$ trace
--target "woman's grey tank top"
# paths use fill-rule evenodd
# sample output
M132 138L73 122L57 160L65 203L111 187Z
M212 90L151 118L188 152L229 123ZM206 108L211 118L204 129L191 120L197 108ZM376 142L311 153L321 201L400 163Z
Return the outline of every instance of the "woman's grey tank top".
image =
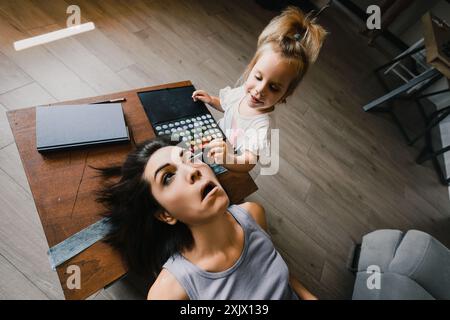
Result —
M242 227L245 235L244 249L236 263L230 268L222 272L206 272L186 259L180 254L176 254L169 258L163 267L171 273L185 290L191 300L204 299L221 299L225 300L232 299L249 299L278 300L299 299L289 284L289 272L286 264L280 255L275 249L269 236L256 222L246 210L236 205L231 205L228 210Z

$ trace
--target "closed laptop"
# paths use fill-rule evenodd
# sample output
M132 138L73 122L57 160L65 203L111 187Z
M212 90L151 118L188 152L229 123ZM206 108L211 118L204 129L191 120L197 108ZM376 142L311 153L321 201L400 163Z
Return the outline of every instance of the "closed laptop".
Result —
M129 141L129 133L126 125L122 108L120 103L112 104L72 105L66 105L46 107L36 107L36 136L37 150L40 152L73 148L91 145L124 142Z

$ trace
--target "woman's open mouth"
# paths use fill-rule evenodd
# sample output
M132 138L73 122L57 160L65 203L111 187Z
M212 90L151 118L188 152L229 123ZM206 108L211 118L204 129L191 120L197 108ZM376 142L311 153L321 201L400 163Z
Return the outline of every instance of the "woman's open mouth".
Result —
M218 189L218 186L212 182L209 182L203 186L201 190L201 197L202 201L203 201L214 194L215 194Z

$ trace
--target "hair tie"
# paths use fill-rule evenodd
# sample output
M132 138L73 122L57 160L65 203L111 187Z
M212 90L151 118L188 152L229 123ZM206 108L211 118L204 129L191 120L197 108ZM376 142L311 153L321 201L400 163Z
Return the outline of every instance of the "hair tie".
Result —
M321 7L317 13L316 10L312 10L311 12L313 15L313 19L314 19L318 18L321 13L328 8L333 4L333 0L329 0L327 4L325 4L322 8Z
M296 41L300 41L302 39L302 35L300 33L296 33L294 36L294 38Z

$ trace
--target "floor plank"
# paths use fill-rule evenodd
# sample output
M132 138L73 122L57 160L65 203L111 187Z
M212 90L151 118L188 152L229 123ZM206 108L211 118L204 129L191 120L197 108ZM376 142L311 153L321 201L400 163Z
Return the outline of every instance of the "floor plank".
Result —
M0 106L0 149L1 149L10 144L14 141L14 140L6 114L7 110L1 103Z
M127 90L127 84L96 56L83 46L74 38L68 38L44 45L48 51L94 90L98 95ZM41 28L33 29L32 36L54 31L59 29L59 25L52 25Z
M123 80L127 82L130 87L134 88L145 87L150 86L151 83L155 83L157 79L151 79L151 77L143 70L138 66L134 64L133 64L117 72L117 73Z
M44 12L34 5L33 5L31 1L21 0L16 1L12 0L5 0L0 3L0 12L4 13L13 24L18 28L22 30L28 30L44 26L53 23L53 22Z
M15 143L11 143L11 144L7 146L0 150L0 169L4 171L9 177L22 187L22 189L26 192L31 196L31 192L21 160Z
M40 290L23 274L19 271L7 260L0 254L0 274L5 276L0 277L0 300L44 300L49 298Z
M330 299L351 299L355 277L349 270L347 270L345 264L331 265L330 261L326 261L324 266L322 275L321 280L321 284L327 287L332 292L338 293L334 296L331 296Z
M103 294L107 297L112 300L141 300L146 299L146 295L141 294L134 286L132 282L130 282L126 277L117 281L104 289Z
M4 54L0 53L0 79L3 79L0 83L0 95L7 92L18 88L31 83L32 81L30 77L26 74L19 68L7 57Z
M7 19L10 16L5 16L4 12L0 11L0 28L5 36L0 38L0 51L11 60L49 93L58 100L66 100L75 99L88 96L93 96L97 93L84 82L73 72L52 54L44 46L39 46L16 52L11 44L15 41L30 37L26 31L15 28Z
M46 254L48 246L31 196L27 193L2 170L0 170L0 184L2 187L0 194L0 214L2 218L2 222L0 225L0 254L6 259L50 299L62 299L63 295L56 272L52 271ZM2 274L2 278L9 276L6 274Z
M77 38L81 44L111 69L115 72L118 72L123 69L131 66L134 64L134 60L130 58L129 54L118 46L101 31L95 28L95 30L79 35Z
M30 84L1 95L0 96L0 102L9 110L13 110L32 106L47 105L58 101L52 96L37 83L34 82Z
M86 299L87 300L112 300L110 296L108 296L105 292L103 288L102 290L94 294Z
M237 1L118 0L113 3L97 0L5 0L0 3L0 215L3 222L0 226L0 282L8 289L0 290L0 297L20 297L20 288L31 291L29 297L62 298L57 276L49 270L46 255L46 243L4 112L13 109L94 95L101 93L190 79L196 87L217 95L220 89L235 84L254 52L258 34L276 13L261 8L253 0ZM366 233L380 228L419 229L430 233L450 247L450 210L448 189L440 185L433 169L429 164L417 165L414 160L420 146L408 147L400 133L390 119L382 115L362 112L361 106L384 93L370 70L388 60L382 48L367 46L366 39L358 34L358 26L333 6L321 15L320 22L330 31L319 58L287 104L277 106L275 116L280 136L280 170L275 176L263 176L253 173L260 190L248 199L260 202L265 207L274 243L296 276L319 298L334 299L349 299L355 278L345 269L350 247ZM83 22L93 21L96 26L95 30L72 38L19 52L14 51L12 42L64 26L67 16L64 9L70 4L79 4ZM130 281L123 279L94 295L89 299L142 299ZM212 109L213 117L220 118L222 114ZM11 281L3 279L13 273Z

